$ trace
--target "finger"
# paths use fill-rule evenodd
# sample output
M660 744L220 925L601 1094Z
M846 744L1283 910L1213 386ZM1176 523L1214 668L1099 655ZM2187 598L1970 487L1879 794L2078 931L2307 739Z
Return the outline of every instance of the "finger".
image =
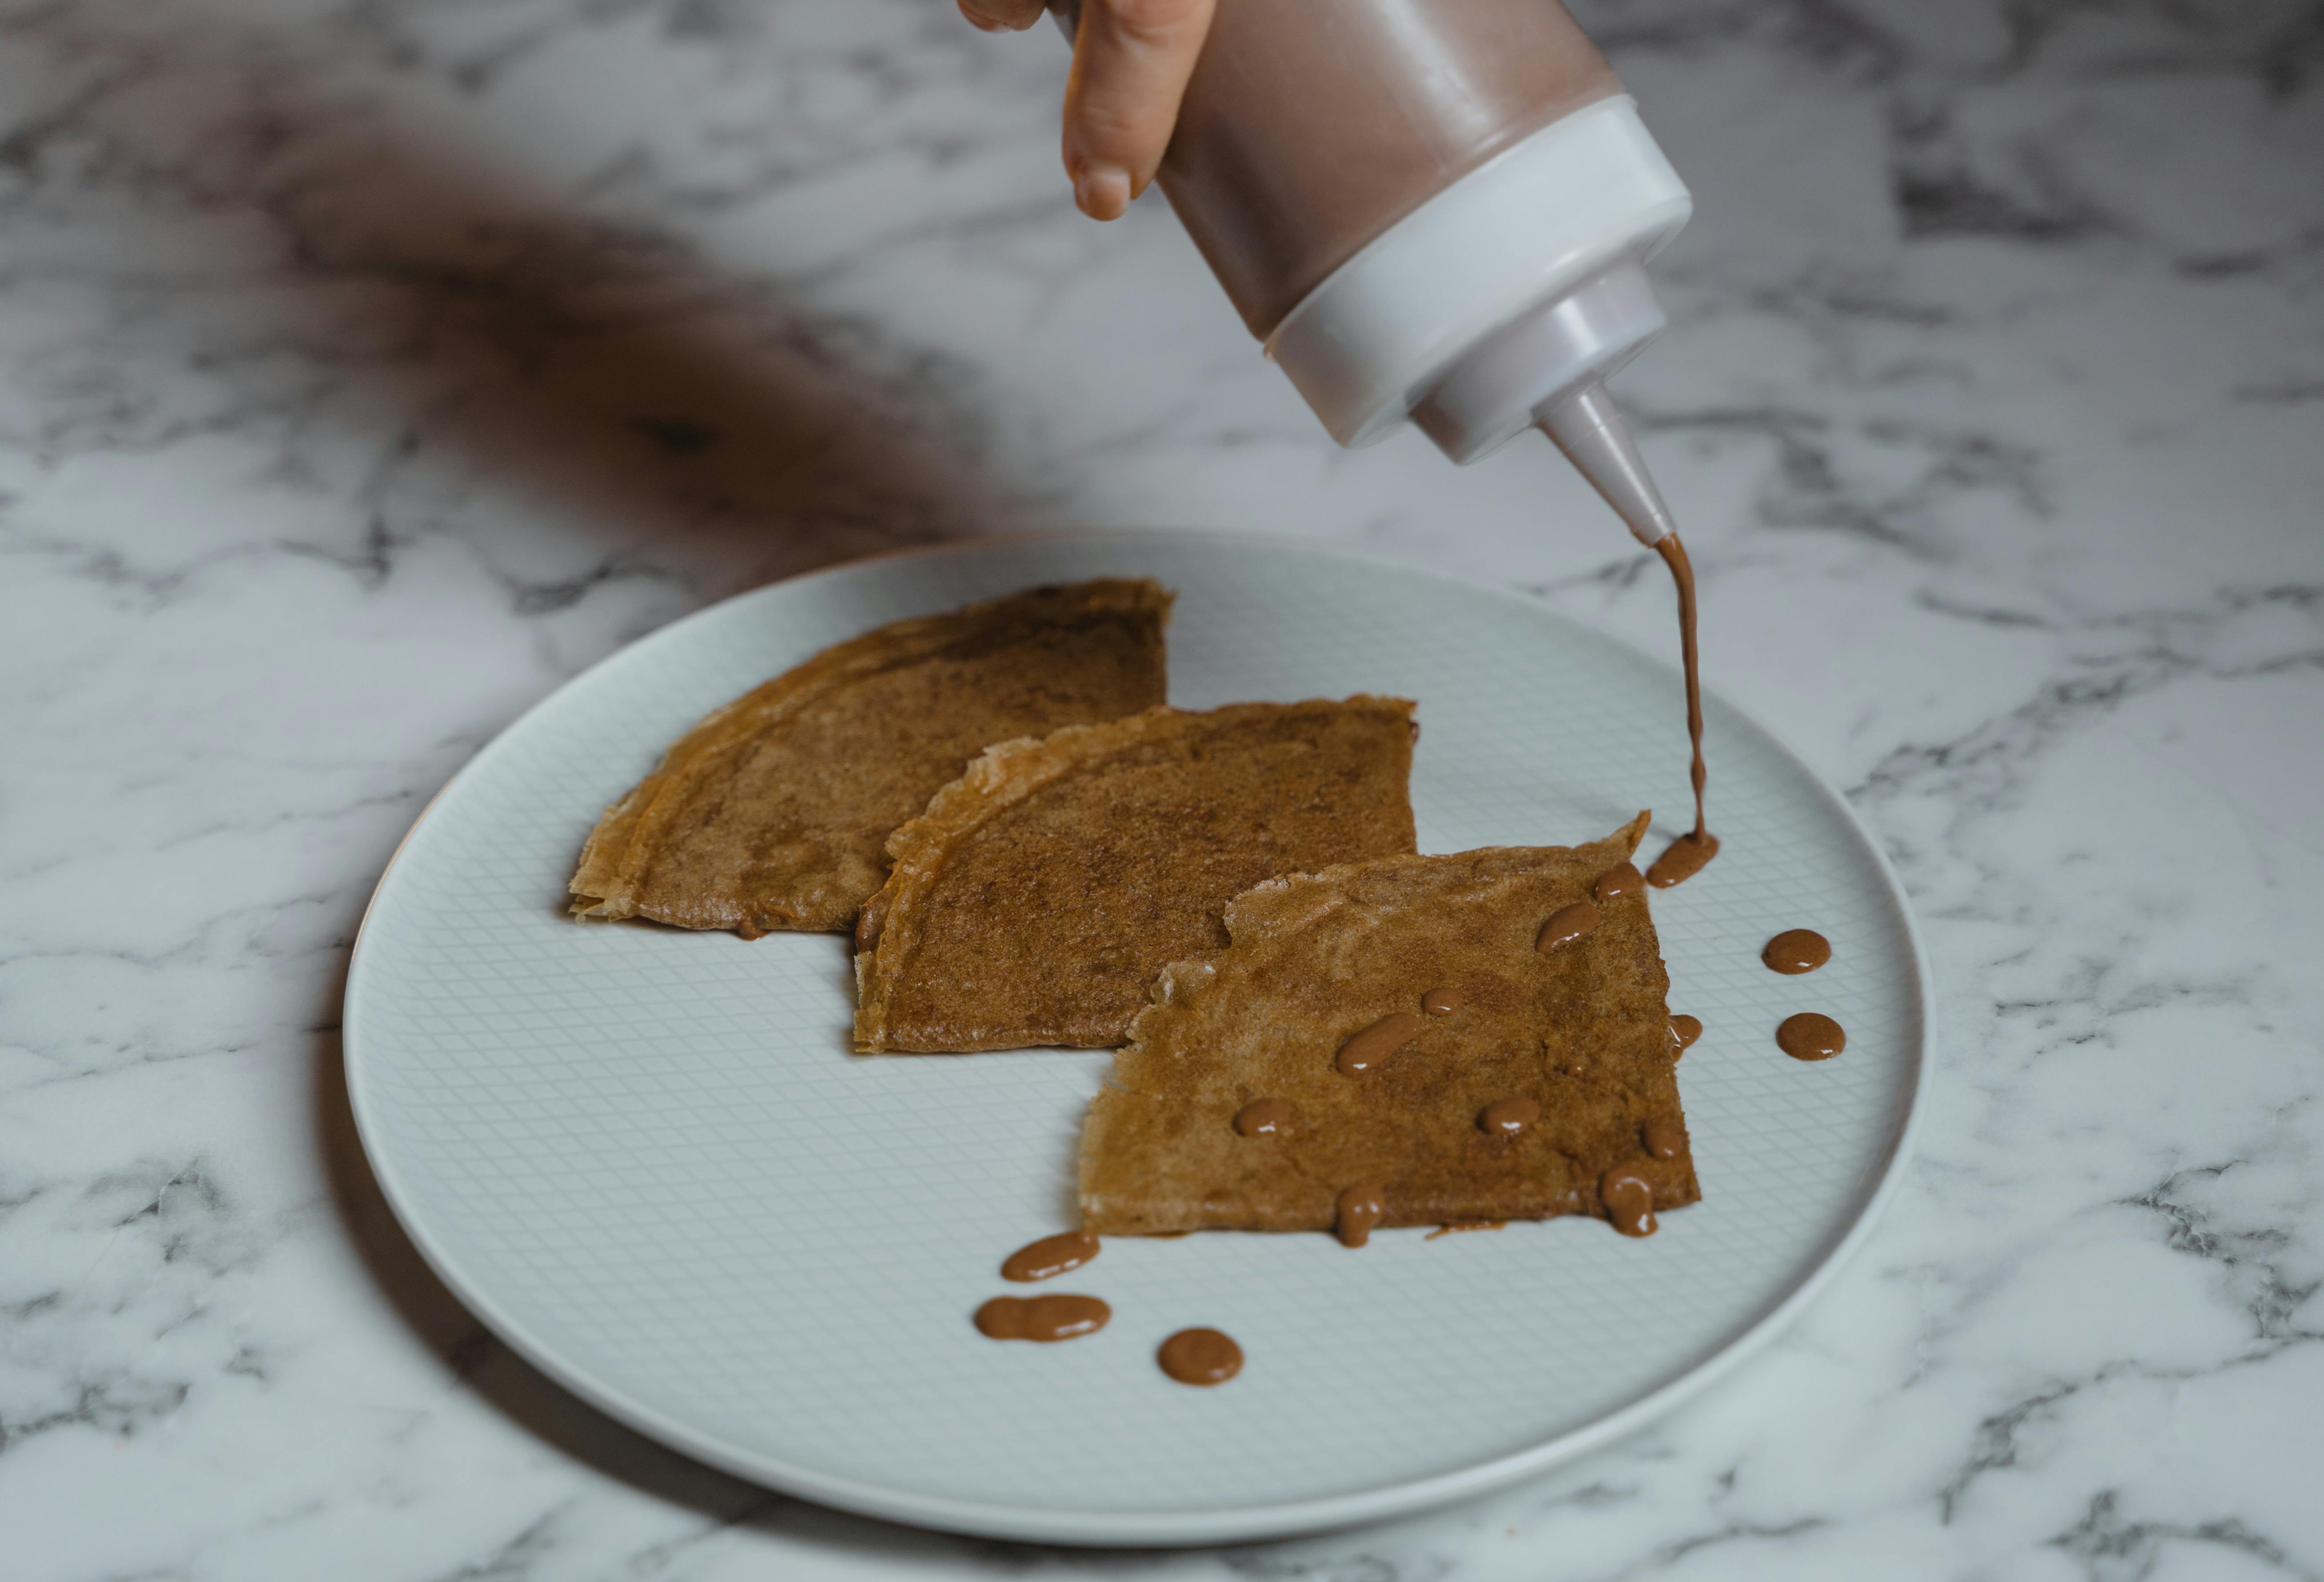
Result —
M1215 0L1085 0L1081 9L1065 113L1064 156L1080 208L1095 219L1117 218L1154 178L1171 135L1186 84L1211 23Z
M1043 0L957 0L960 11L974 25L987 32L1022 31L1032 26L1044 14Z

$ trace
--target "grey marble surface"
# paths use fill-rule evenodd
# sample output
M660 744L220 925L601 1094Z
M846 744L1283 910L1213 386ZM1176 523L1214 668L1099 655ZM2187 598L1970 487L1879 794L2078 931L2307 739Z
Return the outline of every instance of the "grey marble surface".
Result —
M1666 644L1667 587L1544 446L1455 473L1416 437L1339 453L1254 350L1160 203L1102 229L1073 215L1055 161L1056 41L979 35L934 0L59 0L0 7L0 1573L26 1579L1226 1577L1403 1582L1501 1577L2324 1577L2324 16L2310 0L1595 0L1582 9L1698 196L1698 218L1658 270L1675 327L1620 383L1702 566L1713 683L1797 744L1886 842L1926 926L1940 988L1937 1083L1923 1149L1878 1237L1795 1332L1730 1383L1620 1449L1488 1502L1384 1528L1213 1553L1086 1554L952 1541L828 1513L724 1479L616 1428L513 1359L427 1274L391 1220L349 1129L335 1034L346 951L373 880L433 788L521 709L617 645L736 589L877 548L1019 525L1184 523L1336 538L1511 586L1645 645Z

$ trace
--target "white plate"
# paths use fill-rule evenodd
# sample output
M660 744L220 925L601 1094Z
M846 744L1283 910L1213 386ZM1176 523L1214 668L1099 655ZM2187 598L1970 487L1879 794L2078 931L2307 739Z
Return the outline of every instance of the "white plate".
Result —
M579 925L562 915L565 880L593 819L706 709L870 626L1049 581L1144 573L1180 592L1169 643L1172 701L1185 706L1380 691L1418 699L1424 727L1412 786L1422 851L1582 841L1652 805L1656 851L1689 810L1681 694L1675 670L1514 597L1300 542L1157 531L974 544L844 566L742 595L632 646L558 691L476 757L421 818L381 883L355 953L345 1014L349 1085L366 1149L401 1220L442 1278L515 1349L596 1405L671 1446L776 1488L879 1516L988 1535L1096 1544L1239 1540L1380 1518L1494 1488L1637 1428L1767 1340L1865 1235L1908 1152L1927 1036L1926 966L1896 881L1841 800L1743 715L1711 699L1708 744L1721 859L1692 882L1654 897L1677 1008L1707 1025L1679 1073L1705 1199L1637 1242L1582 1219L1441 1237L1390 1231L1357 1254L1323 1235L1109 1241L1099 1260L1053 1287L1102 1295L1115 1317L1099 1335L1050 1347L987 1342L969 1324L1009 1250L1074 1223L1072 1163L1080 1115L1110 1057L1067 1052L859 1060L847 1053L852 976L842 940ZM1152 1360L1164 1336L1198 1323L1235 1335L1249 1357L1240 1378L1210 1391L1170 1383ZM1843 1057L1803 1065L1773 1047L1775 1023L1797 1008L1831 1012L1849 1032ZM1834 941L1833 962L1808 978L1777 977L1757 960L1768 935L1812 925Z

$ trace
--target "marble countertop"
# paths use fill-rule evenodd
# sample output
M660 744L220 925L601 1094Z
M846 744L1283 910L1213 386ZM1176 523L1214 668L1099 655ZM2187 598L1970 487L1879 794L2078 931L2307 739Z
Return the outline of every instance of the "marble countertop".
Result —
M1509 586L1644 645L1667 647L1668 585L1544 446L1454 472L1415 434L1358 455L1336 451L1250 344L1159 201L1106 228L1074 216L1054 156L1058 42L975 33L941 0L11 0L0 5L0 1568L14 1578L1254 1578L1409 1582L1521 1577L2324 1577L2324 32L2312 4L2032 0L1595 0L1582 8L1698 196L1698 218L1657 269L1674 327L1620 382L1701 566L1711 677L1849 792L1912 890L1936 963L1941 1040L1922 1152L1871 1246L1786 1339L1706 1398L1619 1448L1489 1501L1379 1529L1208 1553L1102 1555L954 1541L833 1514L721 1477L618 1429L519 1363L427 1274L391 1219L350 1132L335 1030L347 944L381 866L435 787L523 708L619 644L737 589L878 548L1015 526L1164 522L1325 536Z

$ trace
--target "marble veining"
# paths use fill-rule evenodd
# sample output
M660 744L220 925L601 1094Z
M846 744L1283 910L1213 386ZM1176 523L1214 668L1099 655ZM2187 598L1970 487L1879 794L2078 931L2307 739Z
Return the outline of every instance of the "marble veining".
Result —
M1731 1383L1628 1443L1493 1499L1382 1528L1207 1553L1090 1554L950 1540L839 1515L734 1483L627 1434L532 1373L436 1285L394 1227L351 1134L335 1042L340 976L370 884L434 787L528 704L620 644L739 588L866 552L1014 526L1164 522L1323 535L1510 586L1658 652L1669 646L1665 584L1544 446L1452 471L1416 436L1340 453L1262 361L1157 201L1102 229L1073 215L1053 154L1063 52L1050 37L986 38L932 0L50 0L0 14L0 1445L1 1570L30 1578L1138 1577L1434 1582L1505 1577L2324 1577L2324 843L2312 821L2324 754L2324 24L2310 0L1595 0L1580 6L1698 195L1698 219L1657 267L1674 329L1620 381L1701 567L1711 676L1849 793L1914 893L1936 961L1941 1054L1923 1152L1874 1244L1792 1334Z

